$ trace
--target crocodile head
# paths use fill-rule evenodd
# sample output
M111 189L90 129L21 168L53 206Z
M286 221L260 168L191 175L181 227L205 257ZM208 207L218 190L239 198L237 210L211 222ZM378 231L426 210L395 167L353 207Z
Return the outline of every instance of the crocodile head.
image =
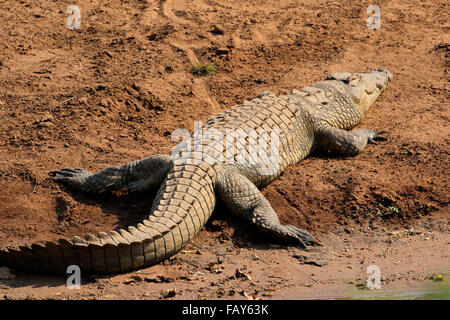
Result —
M389 84L393 78L393 76L389 71L379 68L367 73L353 73L339 72L331 74L326 80L334 80L341 81L348 89L359 108L365 113L375 101L380 94Z

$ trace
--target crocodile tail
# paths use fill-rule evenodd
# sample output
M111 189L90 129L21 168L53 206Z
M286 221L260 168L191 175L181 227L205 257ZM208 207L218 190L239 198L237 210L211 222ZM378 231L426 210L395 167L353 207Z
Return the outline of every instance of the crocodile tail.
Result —
M63 239L41 243L35 243L29 246L22 246L0 250L0 267L5 266L14 270L35 273L66 274L69 265L75 265L79 267L82 274L120 273L155 264L160 261L172 255L185 246L204 225L211 215L215 205L214 186L214 169L205 163L197 165L175 165L158 191L149 216L140 223L127 228L108 232L101 232L96 235L88 234L83 237L75 237L70 240Z

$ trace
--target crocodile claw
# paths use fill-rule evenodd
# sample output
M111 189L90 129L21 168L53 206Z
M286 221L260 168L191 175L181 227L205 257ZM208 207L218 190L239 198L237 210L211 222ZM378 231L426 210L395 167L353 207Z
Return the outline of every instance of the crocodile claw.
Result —
M72 177L82 175L91 175L91 173L81 168L74 169L68 168L64 168L66 169L58 170L57 170L49 172L49 176L50 176L57 179L59 178L66 177Z
M60 183L64 183L69 185L70 186L76 186L81 183L84 179L93 174L81 168L74 169L66 168L65 169L49 172L49 175L53 181Z
M286 235L294 241L299 243L301 247L306 248L307 245L318 245L319 243L313 236L306 231L295 226L291 225L285 225L284 228L286 232Z
M374 144L378 144L377 141L385 141L388 139L382 135L381 135L374 131L372 131L368 138L368 143Z

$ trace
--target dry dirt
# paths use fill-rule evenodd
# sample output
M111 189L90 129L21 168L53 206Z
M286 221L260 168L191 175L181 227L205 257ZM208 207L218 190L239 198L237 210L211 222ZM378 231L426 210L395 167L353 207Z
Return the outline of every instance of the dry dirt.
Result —
M68 190L48 180L48 171L68 167L81 167L93 171L158 153L168 153L176 143L171 141L171 133L177 128L192 130L194 120L202 120L267 89L278 94L313 83L336 71L366 71L383 66L394 74L394 80L372 108L360 126L381 131L388 140L368 147L361 155L346 158L317 153L291 168L263 191L283 221L308 230L322 242L323 246L304 251L295 247L284 247L264 239L248 224L230 215L219 205L212 219L185 249L163 263L134 273L86 279L79 291L65 288L65 279L18 274L13 280L0 280L0 299L46 298L93 299L225 298L229 299L347 297L363 292L356 288L367 279L367 266L374 264L381 268L382 290L414 290L438 284L428 278L435 273L449 278L449 76L449 1L337 1L309 0L247 1L181 0L75 1L81 10L81 30L69 30L66 26L68 1L0 1L0 247L106 230L123 226L138 219L152 201L152 195L119 196L115 195L92 196ZM366 25L368 5L381 7L381 29L369 30ZM215 64L218 73L205 77L194 76L190 69L199 62Z

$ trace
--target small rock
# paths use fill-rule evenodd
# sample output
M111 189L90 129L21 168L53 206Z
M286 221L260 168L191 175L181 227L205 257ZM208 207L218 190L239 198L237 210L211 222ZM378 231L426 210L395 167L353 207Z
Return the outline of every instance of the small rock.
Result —
M88 100L86 97L83 97L78 100L78 101L83 104L87 104Z
M243 278L247 280L252 280L249 274L245 272L246 270L245 266L244 268L240 269L236 269L235 272L235 278Z
M104 98L102 100L101 98L100 105L100 106L105 107L109 107L110 105L110 101L108 99Z
M142 282L144 280L141 276L137 275L133 275L129 277L137 282Z
M297 254L294 254L293 257L297 259L301 264L308 264L320 267L327 265L328 265L328 261L325 261L325 258L321 256L313 255L308 257L308 256L301 255Z
M132 84L131 87L138 92L141 92L142 91L142 87L137 83L136 82Z
M220 27L215 25L211 31L210 29L210 33L214 34L215 35L223 35L224 33L224 32L223 28Z
M40 127L49 127L53 126L53 123L51 122L45 121L47 122L42 122L37 125Z
M206 269L212 272L213 273L217 273L215 274L222 273L221 267L217 267L215 262L212 262L208 263L208 264Z
M125 279L123 282L123 284L128 284L126 285L134 283L136 281L133 279Z
M145 280L146 282L159 283L169 283L174 281L175 279L171 277L168 277L163 275L159 275L155 277L150 277L146 276L142 279Z
M100 108L98 109L100 113L103 113L101 114L105 115L109 112L108 111L105 107L101 106L102 107L98 107Z
M166 291L162 292L162 297L165 298L170 298L175 297L177 293L175 287L174 289L170 289Z
M5 267L0 267L0 279L8 280L16 278L16 275L13 274L9 268Z
M43 125L43 123L50 122L54 119L52 115L49 113L45 113L42 117L34 121L33 124L36 124Z
M226 48L219 48L216 50L216 54L219 55L226 55L230 53L230 50L229 49L225 47Z

